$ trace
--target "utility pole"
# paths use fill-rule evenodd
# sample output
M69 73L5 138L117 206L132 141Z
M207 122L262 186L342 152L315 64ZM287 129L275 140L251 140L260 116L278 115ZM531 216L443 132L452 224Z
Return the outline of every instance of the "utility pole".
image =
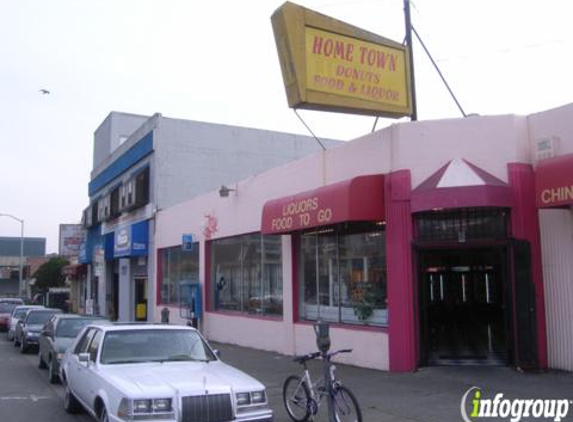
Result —
M411 121L417 121L417 110L416 93L415 86L414 63L413 56L412 33L412 28L410 12L410 0L404 0L404 6L405 28L405 41L408 48L408 53L410 65L410 82L412 98L412 110Z

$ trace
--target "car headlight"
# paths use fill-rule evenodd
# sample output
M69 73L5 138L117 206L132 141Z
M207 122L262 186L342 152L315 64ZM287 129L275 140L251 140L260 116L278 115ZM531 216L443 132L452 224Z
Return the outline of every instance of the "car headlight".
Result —
M259 391L245 392L236 393L236 400L237 406L243 406L264 404L266 401L266 395L264 389Z
M173 411L171 398L139 399L131 400L124 397L121 401L117 411L117 416L124 420L141 420L148 419L149 415L161 414L167 418L171 417Z
M152 405L152 404L151 400L134 400L133 405L133 413L151 413Z
M248 392L243 392L245 393L237 393L236 396L236 401L238 406L243 406L251 404L250 395Z
M261 404L266 402L266 395L264 390L260 391L256 391L251 393L251 402L254 404Z

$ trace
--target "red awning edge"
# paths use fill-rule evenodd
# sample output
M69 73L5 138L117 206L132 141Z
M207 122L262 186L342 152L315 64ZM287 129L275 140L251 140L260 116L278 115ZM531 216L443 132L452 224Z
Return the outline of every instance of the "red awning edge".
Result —
M367 175L357 177L341 182L307 191L298 194L267 201L263 208L261 230L263 234L282 234L316 227L327 226L343 222L360 221L383 221L385 217L384 196L384 175Z

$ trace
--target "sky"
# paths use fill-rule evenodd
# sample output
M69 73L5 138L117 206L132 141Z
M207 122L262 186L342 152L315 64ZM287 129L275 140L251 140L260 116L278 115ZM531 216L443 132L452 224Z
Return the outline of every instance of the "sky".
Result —
M59 224L80 223L81 211L89 205L87 187L92 167L93 133L111 110L146 115L160 112L163 116L304 134L309 133L287 104L270 20L270 16L284 1L266 0L0 0L0 213L11 214L25 221L25 237L46 237L48 253L57 252ZM467 114L476 113L483 115L512 114L525 115L567 104L573 100L573 26L571 22L573 4L567 0L411 0L411 21ZM295 3L402 43L404 36L403 0L300 0ZM461 114L416 38L413 47L419 120L462 118ZM374 122L372 117L301 110L299 114L318 137L351 140L371 132ZM20 223L0 215L0 236L20 237ZM409 119L379 119L377 129Z

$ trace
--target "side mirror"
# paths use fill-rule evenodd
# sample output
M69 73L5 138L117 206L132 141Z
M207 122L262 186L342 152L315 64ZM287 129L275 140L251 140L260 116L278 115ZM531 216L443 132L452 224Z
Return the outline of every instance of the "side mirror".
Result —
M90 354L88 353L80 353L78 356L79 362L82 363L89 363L90 359Z

